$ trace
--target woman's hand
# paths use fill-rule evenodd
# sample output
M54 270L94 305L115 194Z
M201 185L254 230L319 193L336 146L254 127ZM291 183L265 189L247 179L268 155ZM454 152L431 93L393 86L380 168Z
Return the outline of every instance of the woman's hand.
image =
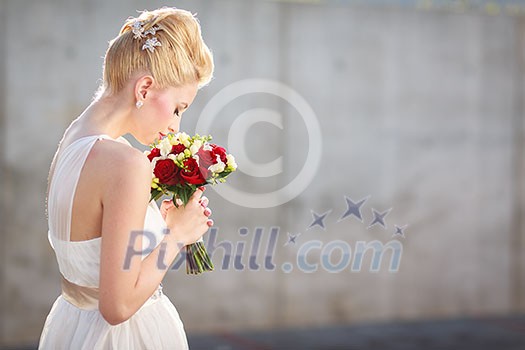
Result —
M163 219L166 220L167 211L171 208L175 206L172 200L166 199L161 203L160 211ZM206 196L202 196L199 201L203 207L208 209L205 213L206 217L211 215L211 209L207 208L209 201L207 197ZM182 201L179 199L177 199L177 203L178 205L182 205ZM209 219L209 226L213 226L213 220Z
M202 237L209 227L213 225L213 220L208 218L211 214L211 209L207 207L208 203L208 198L202 195L205 188L201 187L191 196L186 206L183 206L181 201L177 199L178 209L174 204L172 200L164 200L161 205L160 211L170 231L171 238L184 245L188 245L194 243Z

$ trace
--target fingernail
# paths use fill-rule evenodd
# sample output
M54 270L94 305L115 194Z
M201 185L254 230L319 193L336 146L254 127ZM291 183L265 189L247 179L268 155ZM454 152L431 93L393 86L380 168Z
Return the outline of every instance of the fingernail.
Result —
M201 186L198 188L202 191L203 191L207 188L205 186Z

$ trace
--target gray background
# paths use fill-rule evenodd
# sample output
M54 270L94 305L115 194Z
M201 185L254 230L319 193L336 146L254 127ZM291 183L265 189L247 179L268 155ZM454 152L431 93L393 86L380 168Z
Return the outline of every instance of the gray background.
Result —
M291 202L272 208L255 209L233 204L210 189L207 193L221 241L245 242L244 264L256 226L263 228L264 249L271 227L279 227L274 271L220 270L224 252L219 249L213 258L218 270L198 277L186 276L184 270L170 271L164 281L164 290L176 306L189 333L249 330L274 330L292 327L512 314L525 311L525 180L524 149L525 7L519 2L458 2L400 1L367 3L362 1L135 1L0 0L0 78L1 254L0 345L36 344L47 314L60 291L58 267L47 237L44 200L48 167L65 127L88 105L100 79L102 59L108 41L116 35L123 21L137 10L171 4L198 13L205 39L215 55L215 79L199 93L192 107L184 115L182 129L192 134L205 104L223 88L243 79L262 78L284 83L301 95L315 111L321 130L322 159L313 182ZM211 131L217 143L227 146L229 127L238 115L252 108L273 108L282 115L283 130L264 122L255 125L247 132L246 152L254 162L264 163L283 155L284 173L268 178L253 178L240 171L231 178L230 184L247 192L262 193L279 189L297 175L311 146L300 114L281 97L263 93L246 95L230 102L216 117ZM357 240L401 241L403 252L399 273L390 273L386 258L379 273L368 272L369 257L360 272L346 270L334 274L321 268L313 274L300 271L295 263L300 246L311 240L329 241L342 240L354 247ZM356 200L369 196L363 208L363 223L352 217L339 220L346 208L344 195ZM373 219L371 208L381 211L393 208L386 218L387 227L367 227ZM325 220L326 228L312 227L312 211L319 214L330 211ZM404 238L392 237L396 225L407 225ZM308 256L309 263L320 263L320 250L313 250ZM288 233L299 234L296 245L287 244ZM285 261L296 266L290 274L281 271ZM247 227L249 235L238 234L241 227ZM331 258L335 263L340 257L336 251ZM257 261L264 260L262 247Z

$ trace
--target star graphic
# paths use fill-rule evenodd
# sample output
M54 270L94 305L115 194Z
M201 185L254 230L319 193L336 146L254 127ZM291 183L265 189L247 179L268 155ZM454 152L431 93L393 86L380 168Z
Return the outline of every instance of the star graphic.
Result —
M392 209L392 208L389 209L381 213L372 208L372 211L374 215L374 219L373 220L367 228L368 229L373 226L373 225L378 224L382 226L386 229L386 225L384 221L385 218Z
M296 235L293 235L289 232L287 232L288 237L288 241L283 245L285 246L289 244L291 244L295 245L297 243L296 240L301 233L297 233Z
M338 221L341 221L347 217L353 215L357 218L363 223L363 219L361 213L361 208L364 203L370 198L370 195L366 197L357 202L355 202L350 198L346 196L345 197L347 208L345 212Z
M320 215L319 215L312 210L311 212L314 220L313 221L307 229L307 230L317 225L318 226L320 226L324 231L325 229L324 219L326 218L326 216L332 211L330 210L328 211Z
M404 231L408 225L403 225L405 226L400 227L396 225L394 225L396 230L395 231L393 235L393 237L399 236L403 238L405 238Z

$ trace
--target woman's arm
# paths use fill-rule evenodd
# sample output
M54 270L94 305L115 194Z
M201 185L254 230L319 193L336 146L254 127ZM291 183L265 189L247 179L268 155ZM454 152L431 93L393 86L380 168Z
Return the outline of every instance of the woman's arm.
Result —
M143 260L137 254L129 261L125 260L130 251L142 251L142 235L130 242L133 231L142 232L147 208L150 196L151 170L149 161L140 151L121 145L103 145L114 148L101 156L105 171L104 175L102 204L103 210L100 275L100 290L99 310L108 323L115 325L125 321L135 313L154 292L183 246L200 237L207 230L206 217L203 213L204 208L197 203L202 191L197 191L190 205L177 209L171 209L166 219L171 233L163 237L163 242ZM163 250L165 268L159 267L158 263L161 250Z

